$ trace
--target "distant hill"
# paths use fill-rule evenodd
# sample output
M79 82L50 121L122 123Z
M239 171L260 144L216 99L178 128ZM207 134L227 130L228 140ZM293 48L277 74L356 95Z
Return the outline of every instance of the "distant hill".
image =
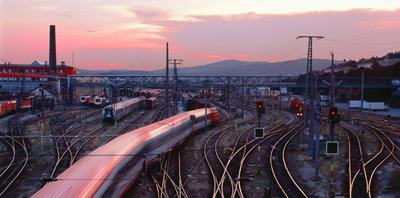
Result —
M356 70L360 68L370 68L376 66L385 67L395 65L395 64L400 62L400 52L390 52L392 53L388 53L384 56L380 57L375 56L368 59L363 58L357 61L351 60L342 63L334 66L335 71L340 71L344 73L346 73L350 71ZM329 73L331 68L330 65L322 70L322 72Z
M85 75L151 75L150 72L146 71L134 70L91 70L79 69L78 67L78 74Z
M306 59L298 59L294 60L279 62L250 62L234 60L227 60L209 64L196 66L192 67L187 67L178 69L179 75L214 75L212 76L221 75L233 76L240 75L253 75L257 76L268 75L274 75L295 76L300 74L305 73L306 67ZM331 64L330 63L330 60L322 59L313 59L313 70L320 70ZM155 74L160 74L164 73L164 70L158 70L153 72Z
M178 75L204 75L219 76L224 75L228 76L247 75L256 75L254 76L271 75L296 76L300 74L305 73L306 67L306 59L298 59L294 60L279 62L262 62L260 61L252 62L233 60L226 60L209 64L201 65L190 67L178 68ZM165 74L165 70L162 69L153 71L144 71L122 70L82 70L78 70L79 74L87 74L110 75L161 75ZM329 66L331 61L326 59L313 59L313 70L320 70Z

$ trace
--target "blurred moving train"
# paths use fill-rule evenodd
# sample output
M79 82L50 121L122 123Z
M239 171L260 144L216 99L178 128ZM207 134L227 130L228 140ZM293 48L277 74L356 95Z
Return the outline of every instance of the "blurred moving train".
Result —
M8 114L13 113L18 110L20 111L24 111L29 110L32 106L32 101L30 100L24 100L19 104L17 104L17 101L13 100L11 101L0 101L0 117Z
M117 137L106 144L98 148L79 160L63 172L56 178L52 182L48 182L45 186L33 195L34 198L39 197L98 197L122 197L144 170L162 156L167 151L177 146L196 131L204 127L204 119L207 118L207 125L214 124L221 120L221 115L217 109L213 108L209 108L206 115L204 109L199 109L181 113L166 119L129 132Z

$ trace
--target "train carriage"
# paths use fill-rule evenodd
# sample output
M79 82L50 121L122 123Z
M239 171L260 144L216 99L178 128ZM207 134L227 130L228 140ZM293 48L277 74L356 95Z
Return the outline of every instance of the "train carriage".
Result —
M124 101L109 105L103 108L102 114L103 116L103 121L106 122L113 122L117 121L121 119L133 111L143 107L143 104L146 98L142 96L126 100Z
M155 106L157 101L157 97L150 97L149 99L148 97L145 101L145 109L151 109Z

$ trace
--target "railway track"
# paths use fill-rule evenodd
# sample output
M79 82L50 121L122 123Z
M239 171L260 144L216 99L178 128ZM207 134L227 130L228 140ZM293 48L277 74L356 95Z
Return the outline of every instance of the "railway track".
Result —
M221 129L211 135L204 144L203 151L204 158L211 176L211 178L213 185L211 197L222 197L227 196L234 197L238 196L241 197L245 197L245 194L242 188L242 181L245 177L242 178L242 172L249 156L259 145L267 141L273 136L284 132L283 128L289 121L287 120L279 122L269 123L273 118L264 121L262 125L268 123L275 126L270 129L267 136L261 139L257 139L253 138L253 130L257 125L255 124L256 120L252 117L251 119L244 121L251 124L238 135L233 145L229 150L231 150L227 158L225 152L221 152L221 148L220 144L221 138L225 136L233 130L233 126L228 126ZM213 162L217 162L218 166L213 166ZM209 152L212 150L215 152ZM214 149L209 149L213 147Z
M54 118L50 120L50 124L52 128L53 141L55 154L55 160L54 165L51 172L49 176L50 180L56 177L57 173L70 166L76 161L78 157L84 146L93 139L95 135L100 134L106 127L103 125L99 127L92 130L87 131L92 125L92 123L97 123L101 121L98 110L96 110L87 114L83 116L72 116L68 114L63 116ZM82 131L86 132L82 135Z
M27 143L24 138L16 138L12 136L16 136L23 137L23 128L26 126L22 123L19 123L18 118L17 118L11 122L14 122L9 124L9 134L0 131L0 135L3 136L2 140L12 151L11 156L12 154L11 160L5 168L1 170L0 175L0 197L2 197L9 191L11 187L16 181L20 176L27 166L30 155L29 154L29 148Z
M348 176L348 180L347 184L349 197L367 196L367 189L368 181L366 175L366 169L364 165L364 159L363 150L361 145L361 141L358 135L351 129L342 125L340 126L345 132L347 139L348 150L347 152L348 160L347 158L348 164L347 170Z
M366 171L367 181L368 179L367 188L367 192L369 197L373 197L374 196L374 192L378 192L377 186L373 184L373 183L376 177L376 173L379 168L387 161L392 157L394 159L400 164L400 160L399 159L394 153L394 152L396 148L394 142L387 136L385 132L382 131L373 125L367 124L366 126L369 131L379 140L380 144L380 150L374 156L364 163L364 164Z
M276 136L277 140L272 146L269 156L269 163L271 172L275 182L281 192L281 196L288 197L308 197L305 191L302 189L294 178L293 175L289 169L287 161L285 156L287 147L290 142L303 128L302 122L288 129L282 134Z
M386 162L392 158L394 160L400 165L400 161L399 154L400 150L398 146L389 135L394 133L389 130L387 131L381 130L382 126L377 126L377 123L385 123L383 122L376 122L376 118L366 118L367 122L364 123L365 131L373 135L379 141L379 150L371 157L367 160L363 150L361 141L356 132L347 127L341 127L345 129L348 140L348 154L349 168L348 166L349 178L348 184L349 188L349 197L357 197L361 195L363 197L375 197L375 193L379 191L377 185L375 185L377 176L376 173Z

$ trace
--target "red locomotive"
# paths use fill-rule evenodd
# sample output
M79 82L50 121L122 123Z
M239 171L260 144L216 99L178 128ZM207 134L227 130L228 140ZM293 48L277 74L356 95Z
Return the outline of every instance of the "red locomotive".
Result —
M292 100L291 99L289 106L291 111L295 112L298 117L302 117L304 114L304 103L298 99L296 98Z
M19 103L21 104L17 104L17 101L13 100L9 101L4 101L0 102L0 117L11 113L14 113L17 109L21 111L29 110L32 106L32 101L30 100L24 100Z

